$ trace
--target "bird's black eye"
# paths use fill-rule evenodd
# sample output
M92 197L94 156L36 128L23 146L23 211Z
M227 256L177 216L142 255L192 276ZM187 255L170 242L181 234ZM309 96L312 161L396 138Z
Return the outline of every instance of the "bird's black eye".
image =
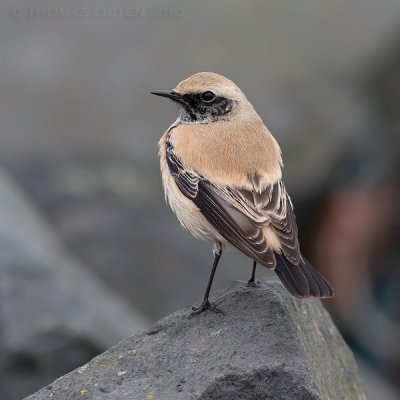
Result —
M213 92L209 91L204 91L200 96L202 101L206 102L210 102L214 100L216 97L216 96Z

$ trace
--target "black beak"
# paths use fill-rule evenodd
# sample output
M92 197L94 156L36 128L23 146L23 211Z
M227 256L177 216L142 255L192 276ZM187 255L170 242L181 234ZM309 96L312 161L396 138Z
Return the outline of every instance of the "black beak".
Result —
M163 90L159 91L152 91L151 94L152 94L163 97L169 98L172 100L176 101L181 102L183 98L183 96L173 91Z

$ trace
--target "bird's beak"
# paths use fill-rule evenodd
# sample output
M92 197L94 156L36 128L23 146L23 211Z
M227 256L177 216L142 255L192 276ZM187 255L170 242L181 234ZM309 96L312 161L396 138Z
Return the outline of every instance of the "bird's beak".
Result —
M183 97L182 95L176 92L172 91L164 90L160 90L162 91L153 91L150 93L158 96L170 98L170 99L175 101L180 102L182 101Z

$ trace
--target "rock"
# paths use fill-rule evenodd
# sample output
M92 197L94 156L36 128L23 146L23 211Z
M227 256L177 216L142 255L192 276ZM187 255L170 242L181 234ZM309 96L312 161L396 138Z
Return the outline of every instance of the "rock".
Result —
M250 288L238 281L233 287L218 293L212 300L225 314L209 312L190 318L190 308L179 311L159 321L151 330L123 341L88 363L27 398L31 400L42 400L52 398L59 400L82 399L86 400L125 399L183 400L288 399L322 399L326 400L345 399L365 399L359 380L354 358L319 300L312 299L301 301L291 297L277 281L261 282L257 288Z
M95 277L68 255L52 232L7 176L0 173L0 371L0 391L2 400L14 400L25 396L63 374L86 362L121 339L146 328L148 323L141 313L112 293Z

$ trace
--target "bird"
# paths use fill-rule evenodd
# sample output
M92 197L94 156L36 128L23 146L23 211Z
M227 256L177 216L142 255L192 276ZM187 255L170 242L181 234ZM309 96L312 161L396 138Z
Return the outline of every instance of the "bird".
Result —
M172 100L177 106L177 118L163 135L158 143L161 175L166 201L176 215L182 226L196 238L211 242L214 256L211 272L202 302L199 307L193 307L194 314L199 314L207 310L222 312L209 301L210 290L222 251L228 247L234 247L253 260L252 274L248 282L248 286L256 286L255 276L257 263L274 270L288 292L300 299L311 297L328 298L335 294L331 283L313 267L300 251L297 226L292 202L286 190L282 177L282 160L280 147L248 99L235 83L222 75L212 72L199 72L182 81L172 90L158 90L150 93Z

